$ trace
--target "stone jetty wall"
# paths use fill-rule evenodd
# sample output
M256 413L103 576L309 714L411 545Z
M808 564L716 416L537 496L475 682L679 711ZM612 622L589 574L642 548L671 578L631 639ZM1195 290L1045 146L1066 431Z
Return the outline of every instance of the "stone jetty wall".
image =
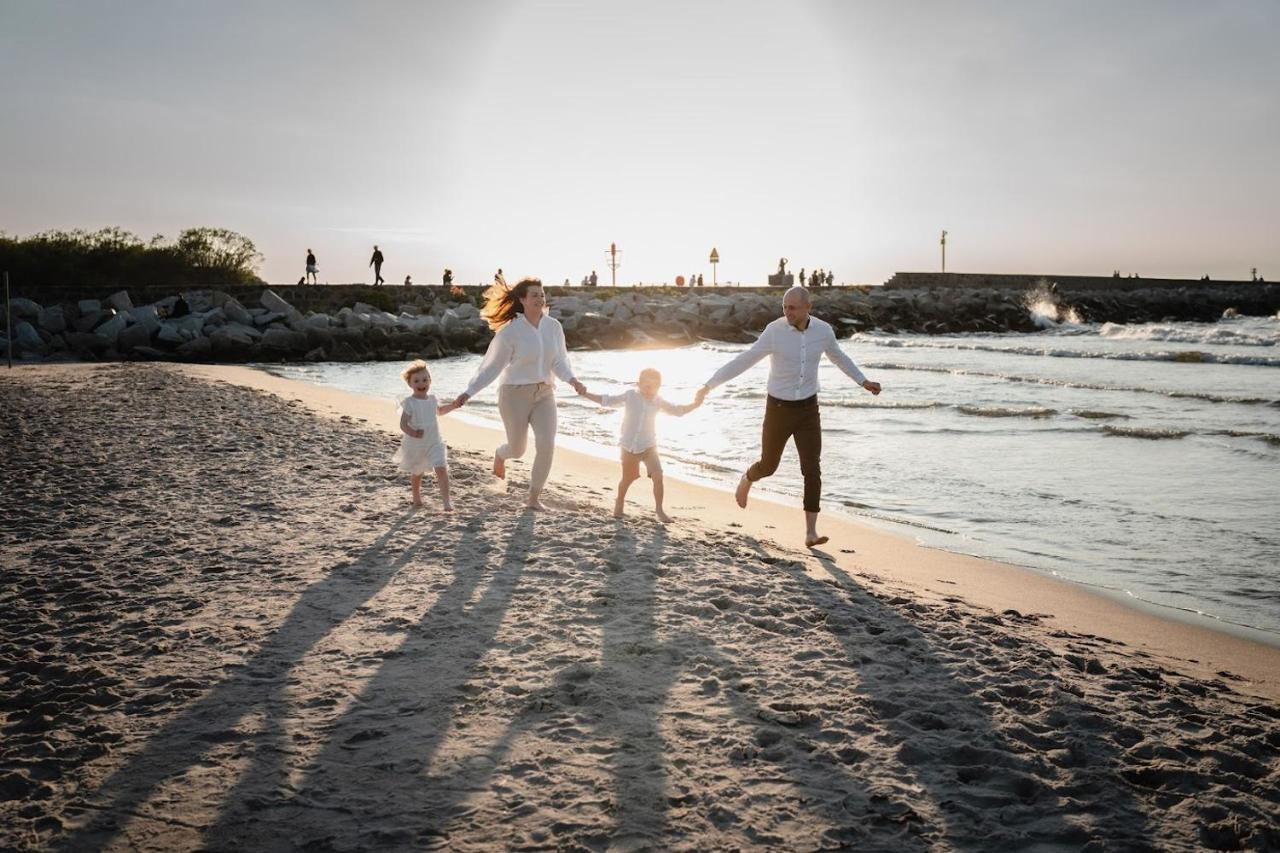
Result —
M11 319L16 357L32 359L142 359L241 362L395 360L483 351L492 335L479 315L482 287L380 287L355 285L265 288L259 286L166 293L163 288L142 288L90 296L71 288L40 290L40 299L14 298ZM834 287L814 290L815 314L831 322L842 336L873 329L927 333L1034 331L1055 318L1086 322L1214 321L1228 312L1274 316L1280 309L1280 286L1270 284L1183 282L1143 287L1078 287L1069 277L1028 279L1022 286L965 286L950 280L932 287ZM747 342L780 313L781 290L766 288L575 288L549 287L551 314L562 321L571 348L614 348L682 345L700 340ZM0 324L0 355L8 350Z

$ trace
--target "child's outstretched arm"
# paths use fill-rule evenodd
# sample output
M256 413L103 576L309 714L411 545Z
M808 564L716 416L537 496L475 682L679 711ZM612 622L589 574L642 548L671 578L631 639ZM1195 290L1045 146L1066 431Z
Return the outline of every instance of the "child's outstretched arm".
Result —
M592 401L598 405L603 405L603 395L585 391L580 392L580 396Z
M705 399L708 389L706 386L701 386L697 392L694 399L691 403L683 405L677 405L669 403L663 400L662 411L677 416L682 416L687 414L700 407Z
M446 415L460 407L455 400L445 404L438 405L437 410L438 416Z
M425 431L411 428L411 417L409 412L405 410L402 414L400 421L400 428L407 436L415 438L422 438Z

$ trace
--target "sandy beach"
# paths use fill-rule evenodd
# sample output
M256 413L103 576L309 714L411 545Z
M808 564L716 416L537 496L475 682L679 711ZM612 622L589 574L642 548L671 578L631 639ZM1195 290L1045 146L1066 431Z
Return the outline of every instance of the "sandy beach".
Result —
M409 508L407 480L393 470L395 415L386 402L286 380L242 366L30 365L0 374L4 440L0 669L0 848L26 850L309 850L411 849L716 850L1270 850L1280 846L1280 649L1152 614L1018 567L932 550L832 514L822 522L831 543L812 553L800 548L800 508L754 500L745 512L717 489L668 481L669 526L653 521L647 482L633 487L625 521L610 517L617 464L560 448L542 514L520 511L527 461L512 463L508 490L495 490L488 468L497 432L445 416L457 513L441 515L428 479L423 511Z

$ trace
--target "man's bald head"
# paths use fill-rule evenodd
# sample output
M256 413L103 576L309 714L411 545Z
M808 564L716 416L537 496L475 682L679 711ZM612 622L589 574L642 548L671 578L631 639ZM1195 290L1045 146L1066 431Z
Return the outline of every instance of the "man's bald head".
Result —
M811 305L811 295L809 291L806 287L797 285L788 289L784 295L784 306L789 300L798 299L806 305Z
M789 324L798 329L803 329L807 327L811 304L811 296L808 290L802 286L793 286L786 291L783 300L783 313Z

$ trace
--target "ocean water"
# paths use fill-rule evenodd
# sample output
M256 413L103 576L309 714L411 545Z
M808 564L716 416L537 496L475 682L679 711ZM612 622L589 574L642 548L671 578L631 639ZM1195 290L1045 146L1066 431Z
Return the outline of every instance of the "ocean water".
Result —
M822 368L824 511L847 513L913 536L928 546L987 556L1099 588L1186 616L1244 628L1262 640L1280 642L1280 318L1235 318L1212 324L1060 325L1046 320L1040 333L938 336L863 334L842 342L843 348L885 389L878 398L864 392L824 360ZM683 418L660 416L658 433L666 467L677 476L731 487L758 450L768 360L712 393L704 407ZM645 366L662 370L666 399L681 403L742 345L705 343L666 350L573 352L576 374L594 391L620 391ZM393 399L406 393L396 363L271 366L272 372L387 399L369 418L396 421ZM560 429L567 445L613 456L621 415L583 400L561 385ZM478 355L434 361L435 392L447 400L461 390L479 362ZM783 497L798 507L801 480L794 448L789 445L777 474L756 487ZM491 386L457 415L497 422L496 386Z

